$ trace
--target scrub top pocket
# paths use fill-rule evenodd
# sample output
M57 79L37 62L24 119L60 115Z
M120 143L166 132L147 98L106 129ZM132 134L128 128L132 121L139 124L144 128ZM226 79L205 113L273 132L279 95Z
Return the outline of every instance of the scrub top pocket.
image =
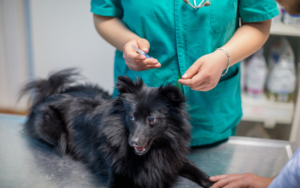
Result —
M239 80L240 78L239 67L236 67L236 71L234 72L233 76L219 83L215 88L215 114L218 114L216 118L214 127L213 128L214 132L221 133L223 133L234 127L222 126L225 125L232 125L236 126L237 124L240 120L242 115L241 104L241 89Z
M211 28L216 32L224 31L228 29L234 25L236 23L237 19L238 12L237 9L237 0L211 0L211 4L210 6L211 10L210 15L211 13Z

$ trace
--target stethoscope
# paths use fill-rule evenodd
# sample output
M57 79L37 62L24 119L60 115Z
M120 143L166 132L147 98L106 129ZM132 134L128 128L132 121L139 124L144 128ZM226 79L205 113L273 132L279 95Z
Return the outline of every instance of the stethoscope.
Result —
M184 2L189 4L189 5L195 9L205 7L203 6L208 6L212 3L208 0L207 1L203 0L202 1L199 5L197 5L196 0L194 0L194 5L193 5L188 1L190 0L183 0Z

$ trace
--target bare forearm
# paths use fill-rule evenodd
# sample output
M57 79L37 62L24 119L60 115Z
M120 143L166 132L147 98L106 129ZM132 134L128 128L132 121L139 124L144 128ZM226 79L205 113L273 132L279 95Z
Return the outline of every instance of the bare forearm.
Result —
M214 88L218 83L223 72L226 68L228 64L228 57L222 50L217 50L214 52L201 57L189 68L178 82L184 85L189 87L194 90L199 91L208 91ZM234 36L222 47L227 50L231 57L231 66L252 54L260 48L266 41L269 35L270 25L271 21L264 21L266 22L252 23L246 23L235 32Z
M112 17L108 17L96 15L94 13L94 22L96 29L101 36L109 43L115 47L119 50L123 52L124 45L129 41L134 39L139 38L136 34L130 31L118 18Z
M227 50L231 57L231 62L230 66L231 66L244 59L249 56L255 52L265 43L269 36L270 32L271 20L266 21L254 23L243 23L243 24L236 32L229 42L224 45L223 48ZM222 53L221 51L217 53Z

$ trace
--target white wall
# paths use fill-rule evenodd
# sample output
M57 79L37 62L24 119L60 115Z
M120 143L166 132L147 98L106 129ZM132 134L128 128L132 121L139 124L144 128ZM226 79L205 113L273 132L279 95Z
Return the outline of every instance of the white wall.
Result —
M26 100L21 101L17 104L18 93L21 87L28 78L27 60L26 41L25 22L24 13L24 6L23 1L17 0L0 0L0 109L22 111L27 109Z
M71 67L78 67L83 70L83 74L90 82L97 83L110 92L113 90L113 70L114 48L106 42L99 36L94 27L92 15L90 12L90 0L50 0L30 0L32 32L33 48L33 54L34 72L36 77L44 77L51 71Z

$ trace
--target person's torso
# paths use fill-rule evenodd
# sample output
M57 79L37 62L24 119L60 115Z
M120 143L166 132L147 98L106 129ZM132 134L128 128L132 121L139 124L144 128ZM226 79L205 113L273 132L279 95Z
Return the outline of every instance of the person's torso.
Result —
M115 79L121 75L127 75L133 79L137 76L142 78L147 85L151 87L158 87L163 84L170 83L177 84L177 81L194 62L202 56L211 53L228 42L235 32L238 26L238 0L211 0L211 5L198 9L194 9L181 0L168 1L170 0L150 0L146 1L140 0L122 0L123 14L122 20L127 27L139 36L148 40L150 45L149 55L157 59L162 64L161 68L138 72L130 70L126 65L120 51L116 51L115 64ZM192 145L199 145L212 143L215 141L223 139L233 134L232 131L242 116L239 77L239 63L229 68L228 74L220 78L220 83L213 89L207 92L201 92L192 90L188 87L184 86L181 88L187 98L188 109L193 127L192 131L193 135ZM118 93L114 91L114 96Z

